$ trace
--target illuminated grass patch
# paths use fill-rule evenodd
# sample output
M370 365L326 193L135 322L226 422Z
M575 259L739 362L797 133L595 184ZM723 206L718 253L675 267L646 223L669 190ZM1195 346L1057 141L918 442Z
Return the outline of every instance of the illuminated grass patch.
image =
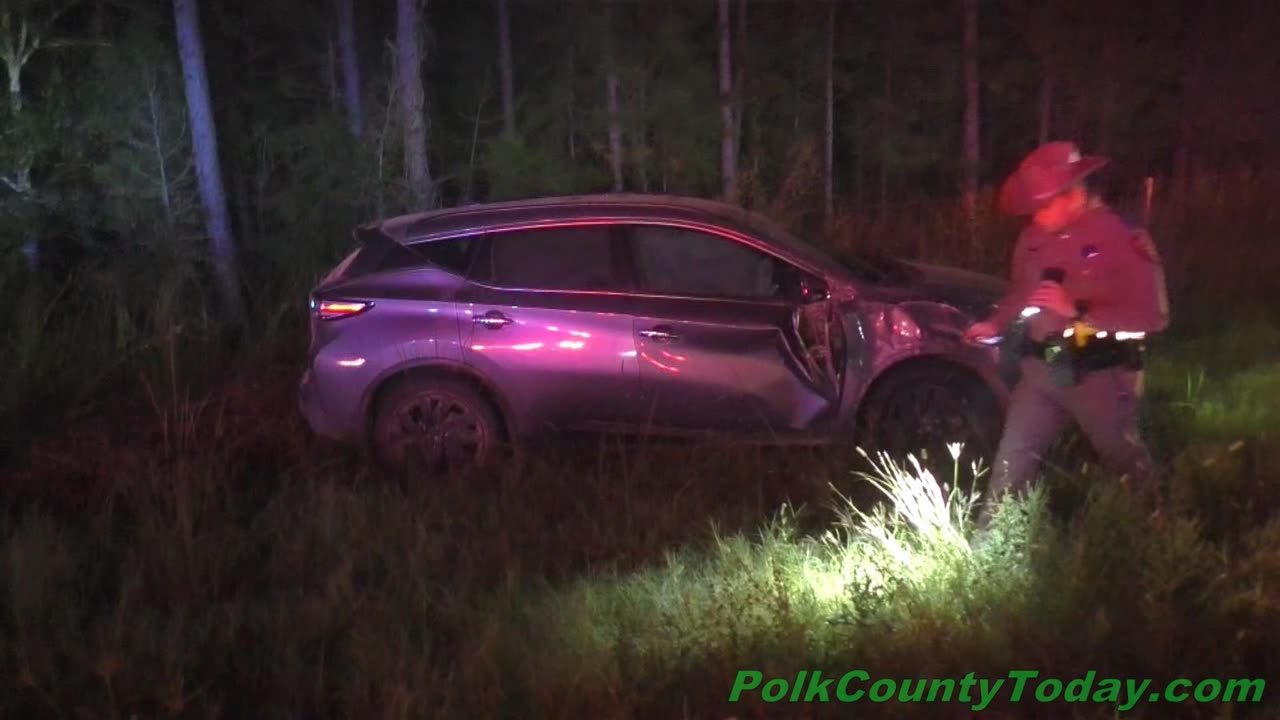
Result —
M1003 506L983 542L970 546L968 519L978 497L941 483L913 457L904 465L882 455L873 460L874 472L857 474L878 489L883 500L865 511L839 492L832 524L821 534L800 534L794 508L785 505L757 535L716 536L708 548L669 554L662 565L631 574L583 579L550 593L528 607L522 619L535 646L555 649L541 660L566 669L565 676L657 676L677 666L722 658L783 654L820 660L843 652L857 633L870 626L895 625L907 633L912 624L966 623L981 619L992 608L1004 612L1021 604L1029 580L1027 547L1041 503L1039 495Z

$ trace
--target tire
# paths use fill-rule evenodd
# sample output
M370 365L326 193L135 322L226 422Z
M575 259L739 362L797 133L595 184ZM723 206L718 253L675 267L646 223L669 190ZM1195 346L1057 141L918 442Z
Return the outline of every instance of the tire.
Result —
M995 394L978 376L964 368L946 362L926 362L890 371L872 389L862 405L857 440L860 446L874 457L880 451L885 452L897 462L904 463L908 454L914 455L940 482L949 483L957 476L957 468L948 448L948 443L963 442L958 471L963 489L973 488L971 466L976 460L988 469L993 460L1003 426L1003 413ZM978 485L985 484L986 473Z
M379 396L371 432L371 448L376 461L388 469L432 476L452 476L469 474L493 465L501 455L505 442L502 422L492 403L469 383L453 377L409 376L397 382Z

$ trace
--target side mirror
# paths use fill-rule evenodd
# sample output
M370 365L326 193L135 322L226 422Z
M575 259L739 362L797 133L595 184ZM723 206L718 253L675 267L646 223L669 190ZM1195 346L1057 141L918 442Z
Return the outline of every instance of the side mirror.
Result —
M820 278L808 274L793 268L789 268L783 272L781 287L783 295L787 300L800 304L807 304L825 301L830 298L830 292L826 283Z

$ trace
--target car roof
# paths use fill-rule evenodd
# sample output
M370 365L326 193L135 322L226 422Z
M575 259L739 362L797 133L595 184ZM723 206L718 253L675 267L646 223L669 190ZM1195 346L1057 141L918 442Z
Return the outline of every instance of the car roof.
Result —
M818 269L839 269L834 260L767 217L724 202L677 195L619 193L550 197L475 204L391 217L368 225L400 243L411 243L507 226L550 221L611 218L623 220L677 220L718 226L753 237Z

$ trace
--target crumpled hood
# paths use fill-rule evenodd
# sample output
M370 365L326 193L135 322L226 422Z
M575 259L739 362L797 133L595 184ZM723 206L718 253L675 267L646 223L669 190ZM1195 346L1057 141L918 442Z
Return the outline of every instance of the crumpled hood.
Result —
M991 311L991 306L1002 297L1008 286L1008 282L990 275L956 268L917 262L906 262L918 274L910 286L910 294L917 299L947 302L978 317L985 317Z

